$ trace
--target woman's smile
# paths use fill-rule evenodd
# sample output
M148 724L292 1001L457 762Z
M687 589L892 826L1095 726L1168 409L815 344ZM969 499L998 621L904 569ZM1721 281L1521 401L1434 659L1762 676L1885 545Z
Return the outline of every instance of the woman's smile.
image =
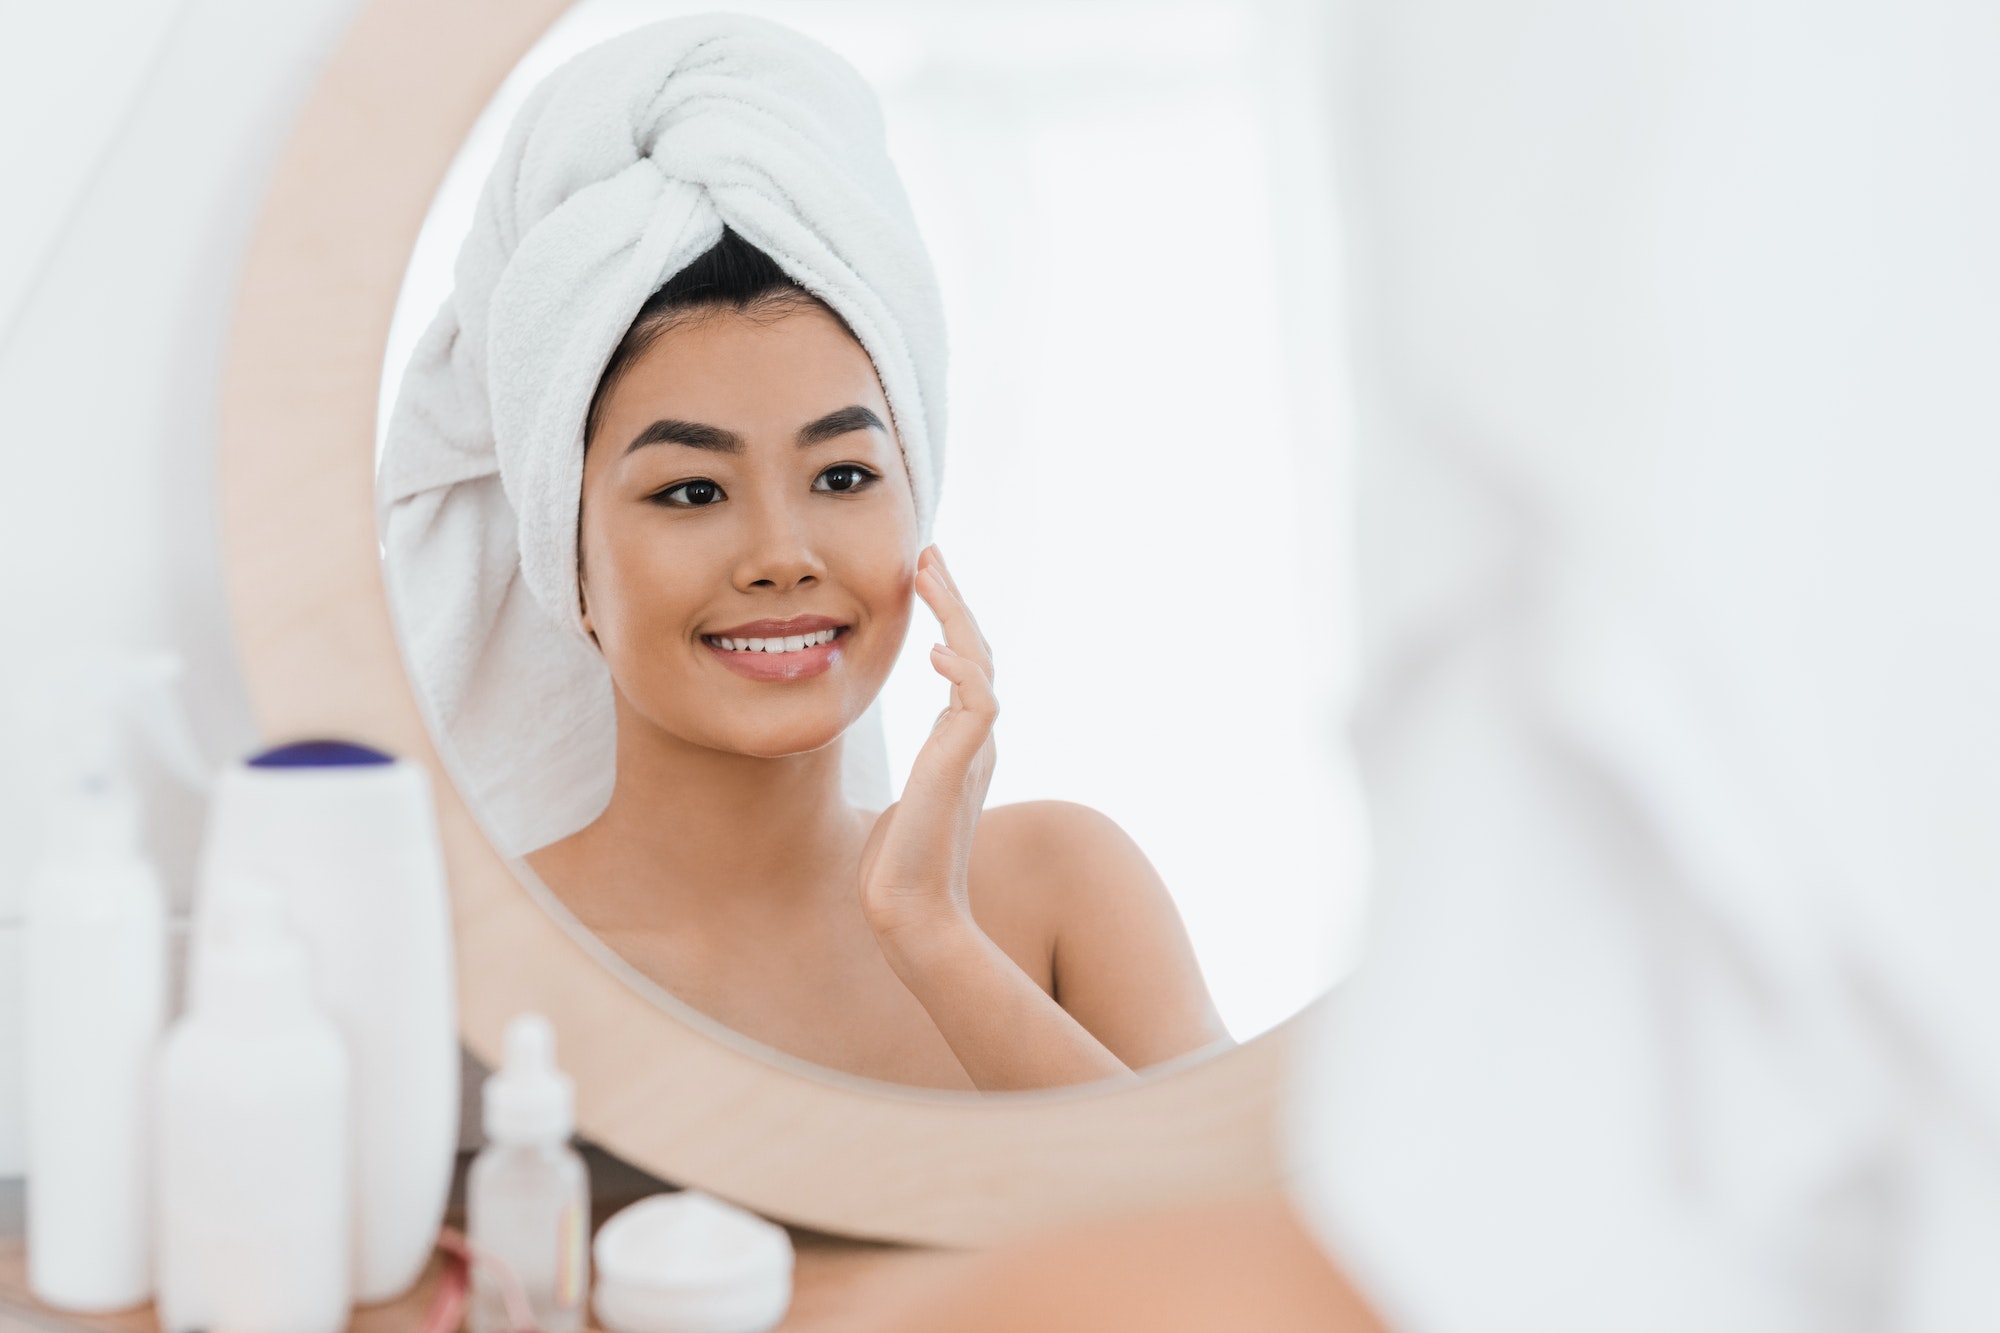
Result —
M795 681L817 676L831 668L843 650L843 641L851 627L826 616L805 615L783 620L764 619L701 635L701 641L724 665L741 676L758 681Z

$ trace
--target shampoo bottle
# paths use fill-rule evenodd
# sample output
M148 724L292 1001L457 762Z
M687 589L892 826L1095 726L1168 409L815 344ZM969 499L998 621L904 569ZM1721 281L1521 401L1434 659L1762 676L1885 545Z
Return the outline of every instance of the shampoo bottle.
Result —
M28 1184L26 1204L29 1285L42 1302L70 1311L109 1311L142 1304L152 1292L151 1127L152 1065L166 1016L165 894L159 875L141 851L141 806L126 765L125 733L135 731L186 780L198 784L205 778L171 689L179 665L165 656L142 656L117 664L90 663L67 675L66 728L77 748L57 787L41 857L30 881L24 934L23 1000Z
M276 884L284 897L286 921L310 956L316 1001L346 1038L352 1088L356 1300L364 1304L395 1298L413 1284L430 1258L445 1208L457 1149L460 1068L446 882L429 781L422 767L364 746L325 740L297 742L268 750L222 773L210 807L199 901L205 907L243 876ZM199 907L191 950L196 970L210 942Z
M158 1316L165 1333L218 1329L278 1333L339 1333L349 1318L352 1244L347 1061L339 1029L314 1006L305 950L284 925L282 901L275 887L254 880L220 884L204 925L205 946L192 975L189 1011L171 1031L159 1065L160 1122Z
M508 1309L507 1285L525 1300L540 1333L574 1333L582 1327L589 1284L588 1255L589 1197L586 1167L567 1141L573 1127L572 1082L555 1067L553 1028L540 1014L522 1014L511 1021L505 1035L504 1065L484 1086L484 1128L489 1142L474 1161L467 1180L468 1234L481 1263L476 1266L470 1326L472 1333L501 1333L518 1325Z

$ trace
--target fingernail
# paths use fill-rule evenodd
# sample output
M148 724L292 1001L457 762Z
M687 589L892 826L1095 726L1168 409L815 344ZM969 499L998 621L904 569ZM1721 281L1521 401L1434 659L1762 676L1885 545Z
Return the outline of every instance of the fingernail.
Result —
M948 646L942 643L938 643L933 645L932 651L947 656L958 656Z

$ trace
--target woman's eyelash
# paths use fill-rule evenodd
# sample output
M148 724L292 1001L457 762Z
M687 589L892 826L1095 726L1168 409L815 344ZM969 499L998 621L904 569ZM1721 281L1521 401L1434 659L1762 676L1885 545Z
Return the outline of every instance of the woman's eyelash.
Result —
M705 477L675 483L652 494L649 499L654 503L669 507L694 508L711 506L727 498L720 485ZM880 479L880 474L862 464L844 463L825 468L815 478L812 489L849 495L865 489Z
M706 507L727 498L720 486L709 479L697 478L675 484L655 493L650 497L653 502L671 507Z
M853 493L866 488L879 479L879 474L860 464L844 463L827 467L815 478L813 489L841 493Z

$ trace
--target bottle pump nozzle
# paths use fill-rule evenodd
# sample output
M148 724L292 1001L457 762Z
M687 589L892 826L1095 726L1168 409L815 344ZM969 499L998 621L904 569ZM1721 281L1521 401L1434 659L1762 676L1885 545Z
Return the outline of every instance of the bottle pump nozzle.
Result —
M195 738L178 690L184 671L180 657L163 651L137 654L126 663L120 675L123 679L122 703L124 716L147 742L152 752L177 778L199 793L210 787L213 773Z
M199 792L209 787L209 773L175 691L182 671L179 659L167 652L143 652L126 657L91 660L62 674L60 692L68 697L60 709L74 739L69 770L59 790L59 804L51 830L58 842L80 847L121 850L137 844L140 819L138 797L132 788L123 739L129 727L175 776Z

